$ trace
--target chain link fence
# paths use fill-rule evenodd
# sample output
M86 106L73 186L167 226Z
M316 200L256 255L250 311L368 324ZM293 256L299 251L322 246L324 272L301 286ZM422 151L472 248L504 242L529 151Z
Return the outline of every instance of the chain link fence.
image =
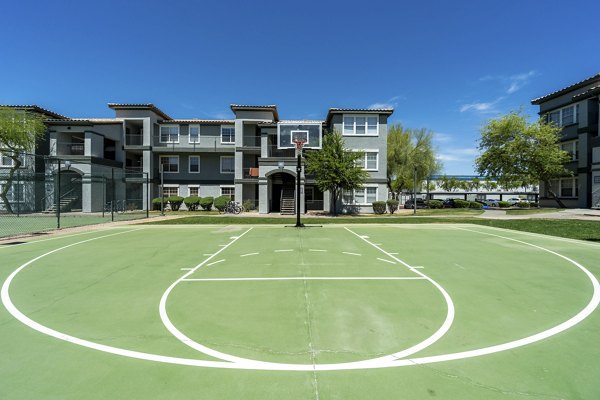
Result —
M147 173L125 169L105 163L93 163L83 158L59 158L21 153L16 154L4 152L0 154L0 238L28 234L41 233L55 229L95 224L114 221L148 218L149 184Z

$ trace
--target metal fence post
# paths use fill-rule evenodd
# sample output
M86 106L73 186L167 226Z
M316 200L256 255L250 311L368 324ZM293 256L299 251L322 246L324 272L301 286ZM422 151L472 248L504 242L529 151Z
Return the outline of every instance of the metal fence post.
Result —
M111 211L111 222L114 222L114 214L115 202L116 192L114 174L114 168L111 168L111 172L112 190Z
M21 184L20 175L20 171L18 168L17 173L17 200L16 198L17 204L17 217L21 216L20 215L20 200L19 191L20 187L22 189L20 186Z
M59 158L58 161L57 182L57 190L56 203L57 225L57 229L60 229L60 203L61 181L61 162Z
M149 173L145 173L146 177L146 187L147 195L146 214L146 218L149 218L150 199L149 177Z

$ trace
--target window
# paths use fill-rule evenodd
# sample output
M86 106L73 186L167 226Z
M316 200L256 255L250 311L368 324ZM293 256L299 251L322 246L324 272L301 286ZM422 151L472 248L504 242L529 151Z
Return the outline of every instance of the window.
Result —
M220 172L223 173L230 174L234 173L235 168L234 163L234 157L232 156L221 156L220 161Z
M188 139L189 143L200 143L200 126L198 125L190 125L189 128L189 135Z
M164 197L174 196L178 196L179 194L179 186L177 185L165 185L163 188L163 193Z
M235 190L234 186L223 186L220 188L221 192L221 196L227 196L231 199L229 200L234 200L235 196Z
M160 164L162 167L164 172L167 173L175 173L179 172L179 156L160 156Z
M571 156L571 161L579 160L578 159L578 142L579 141L575 140L574 141L564 142L560 144L561 149L564 151L568 152Z
M160 127L160 143L179 143L179 126L175 125L165 125Z
M191 196L196 196L196 198L199 194L199 187L197 186L188 186L188 195Z
M547 116L547 121L553 123L558 126L565 126L577 123L579 120L579 104L565 107L548 113Z
M364 135L377 136L378 134L378 116L343 116L343 135L359 135L366 136Z
M343 203L345 204L368 205L377 200L378 187L365 187L361 189L357 189L353 191L344 191L343 196Z
M4 155L0 155L0 167L12 167L14 163L13 159L3 154Z
M200 171L200 157L198 156L189 156L189 173L199 173Z
M233 126L221 126L221 143L226 144L234 144L235 142L235 127Z
M578 197L578 178L574 177L567 177L551 181L551 187L554 192L560 197Z
M356 162L357 166L362 168L368 171L378 171L378 152L373 150L364 150L363 158L357 160Z

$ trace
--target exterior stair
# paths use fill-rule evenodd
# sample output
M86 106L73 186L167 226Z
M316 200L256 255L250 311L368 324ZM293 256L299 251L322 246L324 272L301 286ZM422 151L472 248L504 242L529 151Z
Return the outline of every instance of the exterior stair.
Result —
M66 211L70 211L73 204L78 198L77 196L65 196L60 199L60 208L61 212ZM56 204L53 203L53 204L44 211L44 213L56 213Z
M295 190L292 188L283 188L281 194L280 213L283 215L294 215L296 211L295 206Z

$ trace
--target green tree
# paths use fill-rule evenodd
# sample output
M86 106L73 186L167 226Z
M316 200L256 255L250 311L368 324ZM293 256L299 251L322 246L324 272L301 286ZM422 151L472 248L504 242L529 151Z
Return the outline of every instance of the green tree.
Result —
M389 126L387 141L387 182L389 190L398 198L399 193L405 190L410 190L414 189L414 176L416 170L417 180L417 187L421 187L421 182L437 172L441 169L441 164L437 160L433 144L433 132L423 129L411 129L402 127L402 125L398 124Z
M457 178L453 176L449 177L447 175L443 175L440 179L439 182L440 186L443 190L447 192L451 192L459 188L460 188L460 182Z
M568 152L561 150L559 143L561 128L554 125L545 123L541 118L531 124L521 112L512 112L499 118L490 120L481 128L481 137L479 145L480 155L475 162L478 172L486 177L495 179L501 187L508 188L535 185L542 181L550 194L561 208L565 206L553 191L550 184L550 180L572 174L563 165L570 159Z
M342 135L338 132L329 132L324 135L322 149L318 151L308 151L305 156L306 173L314 174L317 187L322 191L329 191L331 194L331 199L333 207L333 214L337 216L337 203L341 195L344 190L352 190L362 188L363 184L369 175L358 162L364 158L364 152L353 151L345 148L345 144Z
M9 213L14 213L7 196L15 176L16 171L23 165L22 155L26 152L33 152L37 141L42 137L46 129L42 116L35 113L8 107L0 107L0 155L12 159L11 165L6 175L2 177L3 185L0 191L0 198L4 204L5 210Z

